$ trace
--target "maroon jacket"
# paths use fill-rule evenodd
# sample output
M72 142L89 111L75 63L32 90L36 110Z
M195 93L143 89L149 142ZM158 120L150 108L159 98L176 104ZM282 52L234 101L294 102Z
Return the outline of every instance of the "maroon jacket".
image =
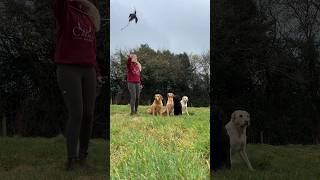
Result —
M127 64L127 82L131 83L140 84L141 84L140 70L139 69L138 65L136 63L132 62L132 58L130 57L128 57Z
M94 24L91 21L86 13L79 9L78 2L70 2L66 0L55 0L54 9L54 14L57 22L58 28L56 39L56 44L54 57L55 63L60 64L71 64L91 67L95 67L98 76L100 76L100 71L96 59L96 39L95 32L96 32Z

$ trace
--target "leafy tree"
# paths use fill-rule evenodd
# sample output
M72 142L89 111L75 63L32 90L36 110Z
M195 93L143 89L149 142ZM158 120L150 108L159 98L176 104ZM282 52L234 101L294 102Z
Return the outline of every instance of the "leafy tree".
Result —
M213 71L212 94L216 105L220 106L230 115L232 111L240 107L244 108L252 114L252 128L249 128L249 142L260 142L276 144L299 143L317 143L319 116L319 93L317 94L319 87L319 49L318 42L319 16L317 8L317 2L308 0L304 1L253 1L249 0L241 2L226 0L215 2L213 38L213 61L211 67Z
M0 35L0 73L0 105L2 114L7 117L8 135L12 135L16 134L26 136L54 136L63 131L67 117L66 110L56 79L56 68L53 61L54 43L54 31L53 4L51 0L34 0L32 6L27 6L19 1L5 1L6 7L5 15L1 21L0 28L1 32L7 32ZM107 137L107 131L108 107L106 104L108 97L108 93L101 93L100 98L97 99L96 107L96 118L94 128L94 137ZM99 63L108 65L106 55L104 51L108 48L107 28L102 28L101 32L97 36L97 59ZM108 27L108 14L102 13L102 27ZM102 74L106 74L109 66L101 66ZM102 92L107 92L107 84L102 87ZM106 6L107 1L102 1L100 6ZM101 12L105 12L106 8L102 8Z
M139 60L143 68L141 75L144 87L141 94L141 104L148 104L152 103L155 91L158 90L165 96L170 89L174 89L179 96L187 95L190 99L190 104L193 106L209 106L209 94L207 93L209 88L209 79L201 78L201 74L204 71L197 72L196 66L191 61L190 56L185 53L179 54L174 54L168 50L160 51L151 49L147 44L143 44L139 47L128 51L118 51L112 56L111 63L111 93L113 103L127 104L129 99L129 93L127 89L126 74L126 69L127 55L131 52L137 54ZM203 59L192 59L197 63ZM203 66L208 69L209 64L203 64ZM209 57L209 52L206 52L205 58ZM207 73L207 78L209 77Z

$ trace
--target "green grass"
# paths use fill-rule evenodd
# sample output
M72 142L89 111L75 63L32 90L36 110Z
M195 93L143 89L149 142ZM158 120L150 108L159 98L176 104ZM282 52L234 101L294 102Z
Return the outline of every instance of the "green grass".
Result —
M66 157L65 139L61 136L53 138L42 138L2 137L0 139L0 180L8 180L15 179L20 180L45 180L61 180L65 179L67 180L72 179L87 180L91 179L93 180L106 179L107 175L106 170L106 160L105 156L106 152L106 141L99 139L92 140L89 149L89 154L88 161L94 168L93 170L68 172L64 170L64 164Z
M214 173L213 179L224 180L320 180L320 145L295 145L279 146L265 145L267 144L259 145L253 145L249 144L247 148L249 158L255 170L254 172L249 171L245 164L237 154L233 156L233 165L231 171L222 171Z
M189 112L193 114L192 116L166 117L162 117L158 116L154 117L146 113L146 106L139 106L139 116L129 116L130 111L128 105L111 105L111 179L135 179L139 180L148 179L146 180L159 179L194 179L198 180L203 179L209 179L210 137L209 119L210 115L209 108L188 108Z

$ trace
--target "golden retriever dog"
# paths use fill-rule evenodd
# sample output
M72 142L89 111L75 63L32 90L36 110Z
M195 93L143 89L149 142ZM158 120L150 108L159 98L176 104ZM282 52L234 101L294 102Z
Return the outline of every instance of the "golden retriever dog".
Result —
M166 115L168 116L173 113L174 107L174 103L173 99L174 95L173 93L168 93L167 96L168 98L167 103L165 109L161 114L164 116Z
M246 151L246 145L247 141L246 130L247 128L250 124L250 115L248 112L241 110L237 110L233 112L231 116L231 120L227 123L225 127L226 127L228 134L230 138L230 156L235 153L239 152L241 157L246 164L250 170L254 170L248 158Z
M188 116L189 114L187 108L188 97L187 96L183 96L181 101L180 101L182 108L182 113L187 113Z
M161 94L155 94L153 103L147 111L147 113L154 115L158 115L159 114L160 116L160 112L163 106L162 99L163 101L163 98Z

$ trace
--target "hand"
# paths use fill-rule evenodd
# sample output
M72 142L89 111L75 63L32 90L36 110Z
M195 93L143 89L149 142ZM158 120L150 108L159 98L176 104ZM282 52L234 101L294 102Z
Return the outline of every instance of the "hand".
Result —
M106 82L104 81L102 76L98 76L97 79L97 86L100 87Z

